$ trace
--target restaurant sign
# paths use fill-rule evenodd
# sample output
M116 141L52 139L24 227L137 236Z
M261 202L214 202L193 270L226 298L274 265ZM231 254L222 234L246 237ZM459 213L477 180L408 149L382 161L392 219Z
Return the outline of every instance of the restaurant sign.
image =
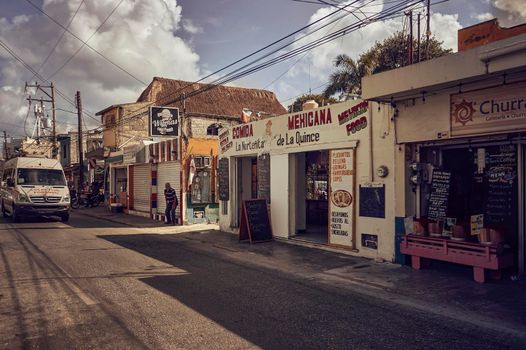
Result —
M511 130L526 129L526 83L522 82L486 89L451 95L451 132L452 136L461 136L477 134L485 134Z
M330 178L329 199L330 203L329 218L329 243L332 245L343 246L351 248L354 240L353 227L355 198L354 197L354 149L348 149L330 150Z
M172 107L150 107L149 119L150 125L149 129L150 133L150 136L154 136L177 137L179 134L179 109Z

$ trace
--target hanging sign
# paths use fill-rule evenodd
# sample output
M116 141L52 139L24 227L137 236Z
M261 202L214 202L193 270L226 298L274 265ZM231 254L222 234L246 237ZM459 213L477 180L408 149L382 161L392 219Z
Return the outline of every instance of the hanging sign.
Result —
M522 129L526 129L526 83L517 83L509 84L498 87L451 95L451 132L453 136L494 133L496 132Z
M150 136L158 136L177 137L179 134L179 109L172 107L150 107L149 120L149 128Z
M352 247L354 238L353 226L354 222L354 149L343 149L339 150L330 150L330 176L329 231L329 243L333 245Z

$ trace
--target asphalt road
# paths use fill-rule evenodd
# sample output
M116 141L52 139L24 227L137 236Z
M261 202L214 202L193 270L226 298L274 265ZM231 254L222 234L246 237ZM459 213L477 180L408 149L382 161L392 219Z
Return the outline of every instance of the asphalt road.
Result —
M277 349L488 349L526 348L525 339L413 308L333 285L259 265L230 258L224 247L203 244L197 240L185 239L184 235L158 234L155 228L138 229L74 213L69 224L45 220L14 224L8 219L0 219L0 348L10 349L27 348L49 349L134 348L171 349L241 349L254 348Z

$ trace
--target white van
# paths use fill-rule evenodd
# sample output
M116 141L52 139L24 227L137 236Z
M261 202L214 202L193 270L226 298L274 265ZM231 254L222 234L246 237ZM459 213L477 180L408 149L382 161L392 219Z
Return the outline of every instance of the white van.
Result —
M70 196L62 166L58 160L42 158L32 158L20 157L5 161L1 184L1 210L4 217L10 215L15 222L18 222L29 216L59 216L63 222L69 221Z

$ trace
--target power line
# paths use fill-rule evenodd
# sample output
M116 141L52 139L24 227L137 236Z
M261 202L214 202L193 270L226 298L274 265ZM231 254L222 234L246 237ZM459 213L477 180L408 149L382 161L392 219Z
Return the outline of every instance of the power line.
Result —
M16 60L23 65L26 69L35 74L36 77L43 81L48 82L50 82L49 81L45 79L37 72L26 62L11 49L4 41L0 39L0 46L1 46ZM75 107L76 107L75 103L69 99L66 95L57 88L55 86L55 90L59 96L60 96L66 101ZM88 114L89 117L96 121L100 123L97 119L92 116L93 115Z
M51 79L62 70L87 44L95 35L109 19L115 12L122 3L125 0L120 0L117 4L112 10L109 14L96 29L84 43L56 70L48 78L49 81Z
M373 22L380 21L393 16L393 15L413 6L419 2L418 0L406 0L400 2L393 6L382 10L374 15L352 24L323 37L283 54L252 67L249 66L273 54L297 41L302 39L327 25L321 27L276 49L241 67L217 79L211 83L199 89L192 91L184 97L176 99L166 103L174 103L182 100L210 90L216 87L264 69L319 46L347 34L359 29ZM191 85L190 83L182 88L160 97L156 101L148 103L147 105L130 112L127 117L118 122L115 127L131 121L132 119L143 116L149 106L155 103L159 103L163 104L165 98L172 96ZM281 39L256 51L252 54L247 56L228 65L220 70L209 75L210 76L229 67L278 43L291 36L291 34ZM331 14L338 13L340 9ZM329 17L329 15L322 18L324 19ZM298 33L301 29L293 33ZM202 81L206 77L198 81Z
M354 0L354 1L309 24L304 26L281 38L233 62L209 74L194 82L188 84L176 90L166 94L158 98L157 101L149 103L149 104L134 111L130 112L132 114L138 111L142 111L157 102L177 94L193 84L201 82L251 57L256 55L277 44L300 33L304 30L314 26L339 13L343 10L360 1L358 0ZM277 51L294 43L333 23L336 20L333 20L310 32L289 42L283 46L259 58L255 61L250 62L249 65L277 52ZM247 63L243 67L236 69L238 70L246 67ZM371 2L376 0L370 0Z
M44 60L40 65L36 71L38 73L40 72L43 67L47 62L57 47L59 43L60 43L66 32L66 29L64 29L53 47L49 52L45 59ZM85 0L82 0L79 4L75 12L71 18L70 19L66 27L68 30L70 26L80 9ZM33 74L33 76L28 80L31 82L35 76L35 74Z
M115 67L117 68L135 80L143 84L144 86L148 84L138 78L122 67L116 63L94 48L75 34L71 32L68 28L65 27L60 23L48 14L42 9L38 6L34 4L31 0L26 0L30 5L43 14L57 25L62 28L75 38L81 42L87 47L94 52L100 56Z

